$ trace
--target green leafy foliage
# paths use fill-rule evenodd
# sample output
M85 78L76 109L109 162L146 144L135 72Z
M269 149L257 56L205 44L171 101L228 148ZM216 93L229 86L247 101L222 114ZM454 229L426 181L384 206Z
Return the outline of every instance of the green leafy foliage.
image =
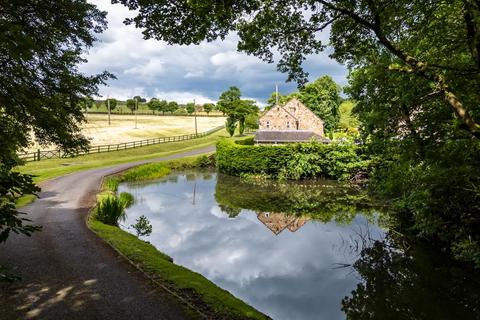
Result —
M139 101L137 102L139 103L145 103L146 101L146 99L141 97L142 96L137 96L139 95L135 96L134 95L133 100Z
M273 146L256 145L252 146L236 144L230 141L222 140L217 143L217 167L222 172L233 175L240 175L244 173L265 174L286 179L297 179L320 176L337 179L347 179L360 172L369 172L370 161L367 156L362 154L362 150L354 145L344 145L312 143L298 144L289 144Z
M98 220L106 224L114 226L118 226L118 220L124 215L124 211L125 207L118 197L112 195L108 195L100 200L97 206L95 215Z
M10 169L4 165L0 164L0 244L6 241L10 233L10 232L19 233L30 236L32 232L42 229L38 226L32 225L26 225L23 223L31 221L23 216L26 214L17 211L15 204L20 197L26 194L34 194L41 190L35 186L30 175L26 175L10 171Z
M108 98L110 99L105 100L105 104L107 111L108 109L108 102L110 106L110 108L111 112L112 111L116 108L118 103L117 99L113 98Z
M228 117L227 117L225 126L227 131L231 138L234 134L236 129L237 121L234 117L230 116Z
M360 126L360 122L355 114L353 114L353 109L355 106L355 102L354 102L350 100L345 100L340 104L339 109L340 118L338 128L346 130L358 128Z
M195 104L193 103L187 103L186 108L186 112L187 110L188 114L191 114L195 112Z
M166 111L173 113L177 111L179 108L179 107L178 103L174 101L170 101L169 103L168 101L168 106L166 107ZM185 110L184 108L183 110Z
M215 154L210 154L212 155L203 155L196 158L194 165L194 167L206 168L209 167L215 167L216 163L216 159Z
M289 98L296 97L318 116L318 117L324 121L325 130L329 131L335 129L338 125L340 118L339 108L340 102L340 88L333 80L330 76L322 76L313 82L305 84L298 92L290 95Z
M211 103L206 103L203 105L203 109L207 114L207 115L212 111L215 109L215 104Z
M131 206L134 202L134 196L131 194L127 192L121 192L118 197L121 204L124 208L127 208Z
M152 232L153 230L152 225L148 219L143 215L141 215L138 219L137 217L136 223L131 225L135 230L137 235L137 237L144 236L149 236Z
M137 108L137 103L139 102L133 99L127 99L126 104L127 108L131 110L132 114Z

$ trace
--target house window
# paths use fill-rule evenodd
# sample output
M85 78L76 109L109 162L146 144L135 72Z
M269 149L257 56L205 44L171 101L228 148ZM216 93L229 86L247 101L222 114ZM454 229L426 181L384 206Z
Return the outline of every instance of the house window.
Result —
M287 121L286 125L289 130L290 128L290 123L291 122Z
M270 128L270 121L267 121L266 123L266 127L267 129Z
M295 107L291 107L290 110L292 113L295 113L296 109Z

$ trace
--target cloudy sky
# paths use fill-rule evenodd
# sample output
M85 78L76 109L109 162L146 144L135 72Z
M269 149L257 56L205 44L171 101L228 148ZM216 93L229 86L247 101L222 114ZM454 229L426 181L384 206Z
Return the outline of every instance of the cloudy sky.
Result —
M268 64L256 58L236 51L236 35L231 35L225 40L193 46L172 46L156 40L143 40L141 30L123 24L123 20L135 14L120 4L113 5L104 0L90 0L101 9L108 12L108 30L99 35L99 39L87 54L88 63L81 66L81 70L88 74L94 74L106 70L112 72L118 79L109 81L109 86L100 88L100 94L105 97L109 96L124 99L139 95L149 98L154 97L185 103L194 99L200 103L216 101L221 93L230 86L234 85L239 87L244 97L254 99L263 104L278 83L280 92L287 93L295 90L296 85L292 83L285 83L287 76L277 71L275 64ZM310 74L311 80L326 74L332 76L334 80L341 84L345 83L346 69L331 59L325 54L309 57L305 64L305 68Z

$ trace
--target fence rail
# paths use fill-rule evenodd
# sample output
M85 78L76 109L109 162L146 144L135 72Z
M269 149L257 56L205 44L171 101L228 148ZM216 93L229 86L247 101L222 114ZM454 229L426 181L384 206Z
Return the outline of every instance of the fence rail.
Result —
M171 142L176 142L196 139L207 136L226 127L220 126L208 131L196 134L192 134L175 136L155 138L143 140L126 142L117 144L102 145L90 146L87 150L75 152L73 153L60 150L39 150L32 152L19 154L19 157L23 160L27 162L45 160L43 159L62 158L69 158L83 155L116 151L140 147Z

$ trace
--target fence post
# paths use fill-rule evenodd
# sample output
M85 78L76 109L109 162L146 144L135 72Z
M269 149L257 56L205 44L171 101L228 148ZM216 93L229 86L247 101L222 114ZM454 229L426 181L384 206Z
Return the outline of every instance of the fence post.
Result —
M38 149L37 152L37 161L40 161L40 149Z

